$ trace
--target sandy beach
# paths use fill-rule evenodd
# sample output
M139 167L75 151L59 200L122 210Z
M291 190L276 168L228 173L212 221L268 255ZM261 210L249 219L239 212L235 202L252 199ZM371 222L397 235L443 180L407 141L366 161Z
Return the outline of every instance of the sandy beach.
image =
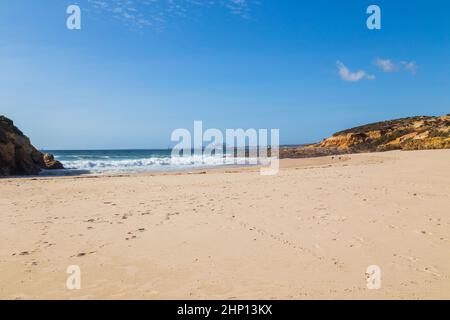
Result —
M450 299L450 150L431 151L391 152L281 161L282 168L277 176L261 176L256 168L230 168L177 173L141 174L114 176L15 178L0 178L0 299L317 299ZM366 282L366 268L371 265L380 266L382 273L382 287L378 290L368 290ZM67 267L76 264L81 268L81 290L66 289Z

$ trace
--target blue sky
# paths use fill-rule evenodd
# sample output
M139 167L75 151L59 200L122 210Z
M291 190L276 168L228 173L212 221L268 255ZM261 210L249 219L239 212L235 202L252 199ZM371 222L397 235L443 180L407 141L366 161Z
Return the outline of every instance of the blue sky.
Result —
M49 149L122 148L157 148L171 146L170 135L175 128L192 128L194 120L202 120L205 128L279 128L281 143L292 144L318 141L336 131L369 122L414 115L436 115L450 113L450 2L446 0L426 1L391 1L203 0L86 0L76 1L54 0L0 1L0 113L12 118L37 147ZM66 29L66 7L71 4L78 4L82 11L82 30ZM382 30L368 30L366 26L366 9L371 4L380 5L382 12Z

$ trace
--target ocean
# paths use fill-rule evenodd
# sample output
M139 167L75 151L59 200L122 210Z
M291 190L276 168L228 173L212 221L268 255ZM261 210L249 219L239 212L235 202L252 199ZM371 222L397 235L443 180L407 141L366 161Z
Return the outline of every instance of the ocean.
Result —
M67 174L102 173L131 173L159 171L173 171L215 167L222 166L230 166L236 164L237 160L243 158L225 157L203 157L199 156L171 157L171 149L163 150L45 150L44 152L53 154L64 166L65 170L55 170L54 172L44 171L44 174Z

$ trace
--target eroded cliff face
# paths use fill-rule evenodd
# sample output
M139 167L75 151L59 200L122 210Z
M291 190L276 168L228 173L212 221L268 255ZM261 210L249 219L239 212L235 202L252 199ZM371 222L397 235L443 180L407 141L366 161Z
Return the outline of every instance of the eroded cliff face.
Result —
M52 155L42 153L33 146L30 141L14 124L11 120L3 116L0 116L0 176L19 175L34 175L39 173L43 169L63 169L62 164L54 159Z
M374 123L342 131L335 134L319 143L307 146L294 148L286 148L281 150L281 157L297 157L318 156L334 154L356 153L367 152L377 152L393 150L412 150L443 149L450 148L450 115L435 117L421 116Z

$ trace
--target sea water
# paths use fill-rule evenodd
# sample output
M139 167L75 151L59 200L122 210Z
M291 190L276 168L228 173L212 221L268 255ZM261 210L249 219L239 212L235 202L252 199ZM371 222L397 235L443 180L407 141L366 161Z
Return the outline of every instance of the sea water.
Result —
M48 150L42 151L53 154L64 166L65 170L47 171L42 172L45 174L72 174L95 173L130 173L160 171L171 171L184 170L222 166L229 166L237 163L238 158L227 156L220 157L216 156L203 157L201 156L194 156L172 157L170 148L162 150Z

